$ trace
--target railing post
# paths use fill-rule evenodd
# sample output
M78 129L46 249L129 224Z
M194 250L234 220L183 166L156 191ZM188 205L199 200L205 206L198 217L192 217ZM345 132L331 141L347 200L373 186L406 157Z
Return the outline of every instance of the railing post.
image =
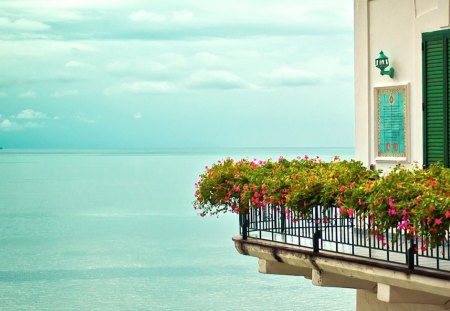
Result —
M410 246L408 250L407 251L407 259L408 269L410 270L414 270L415 263L414 262L415 251L416 245L414 242L414 238L411 238L410 241Z
M243 213L241 214L240 215L240 221L241 229L242 239L245 240L248 238L248 226L249 228L248 219L248 213Z
M313 219L315 224L315 231L313 235L313 251L314 253L318 253L320 248L320 241L319 241L322 237L322 233L320 229L319 231L319 219L318 206L315 206L313 215Z
M284 205L281 205L280 217L281 223L281 233L285 233L286 229L286 210Z

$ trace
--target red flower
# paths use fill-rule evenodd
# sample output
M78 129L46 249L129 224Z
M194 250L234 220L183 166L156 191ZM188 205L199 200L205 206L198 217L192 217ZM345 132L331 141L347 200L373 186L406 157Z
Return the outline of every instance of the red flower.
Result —
M346 188L345 186L341 186L339 191L342 193L345 192Z
M445 217L448 218L450 218L450 210L447 210L445 213Z
M434 222L436 226L437 225L441 225L442 223L442 222L441 218L436 218Z

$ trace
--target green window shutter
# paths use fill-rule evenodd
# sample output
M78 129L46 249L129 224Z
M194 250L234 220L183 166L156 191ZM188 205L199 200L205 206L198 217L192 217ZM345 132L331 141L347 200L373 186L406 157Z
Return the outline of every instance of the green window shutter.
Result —
M424 38L423 73L424 94L424 162L428 165L432 163L441 162L448 167L448 132L447 128L448 112L447 105L445 103L448 96L448 84L447 80L448 68L445 68L447 63L447 41L441 36L438 37Z

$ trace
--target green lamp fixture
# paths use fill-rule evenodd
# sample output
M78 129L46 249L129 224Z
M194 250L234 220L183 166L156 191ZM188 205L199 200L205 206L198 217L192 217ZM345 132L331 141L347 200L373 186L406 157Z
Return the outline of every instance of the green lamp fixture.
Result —
M380 51L378 58L375 59L375 66L381 70L380 73L382 75L389 75L390 79L394 77L394 69L392 66L389 70L385 70L389 65L389 58L382 52L384 51Z

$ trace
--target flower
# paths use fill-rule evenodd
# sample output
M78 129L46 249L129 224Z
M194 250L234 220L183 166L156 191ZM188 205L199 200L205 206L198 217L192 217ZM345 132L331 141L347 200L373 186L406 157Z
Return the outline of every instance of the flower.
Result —
M369 170L360 162L335 159L328 163L307 157L290 160L281 157L279 162L269 160L265 161L233 160L229 158L222 161L217 161L210 167L206 166L195 186L195 201L193 205L201 217L208 215L216 215L223 212L246 213L252 208L279 208L283 206L285 210L295 213L295 218L310 219L315 207L336 208L338 212L331 210L331 214L337 214L343 217L368 217L370 227L382 236L390 229L406 230L411 237L420 236L434 247L445 239L450 221L450 199L446 190L450 188L450 169L435 165L426 169L414 168L410 169L398 166L392 169L386 177L378 171ZM318 221L326 223L330 220L324 218Z
M450 210L447 210L445 213L445 217L448 218L450 218Z
M389 203L389 205L391 208L394 207L394 201L392 197L389 197L389 201L388 199Z

